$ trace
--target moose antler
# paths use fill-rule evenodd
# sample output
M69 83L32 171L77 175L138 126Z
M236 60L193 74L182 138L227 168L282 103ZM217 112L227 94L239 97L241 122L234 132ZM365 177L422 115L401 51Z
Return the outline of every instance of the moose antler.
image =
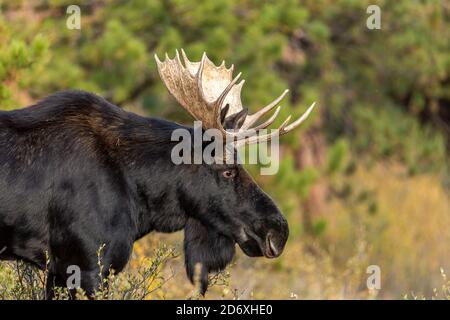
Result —
M170 92L183 107L197 120L202 121L203 129L219 129L226 138L230 137L239 146L271 140L276 135L283 135L298 127L309 115L314 107L314 102L299 119L288 125L291 115L282 123L278 130L270 134L256 135L257 130L264 129L274 122L281 108L279 105L273 115L266 121L256 126L251 127L261 118L275 108L288 92L287 89L275 100L254 114L246 115L245 119L237 132L226 130L221 120L221 113L226 110L225 119L244 110L241 100L241 92L245 79L237 83L242 73L232 78L234 66L226 68L224 60L219 67L209 60L205 52L200 62L191 62L187 57L183 49L181 50L184 66L176 49L175 59L170 59L166 53L165 59L162 63L155 53L155 58L160 76Z

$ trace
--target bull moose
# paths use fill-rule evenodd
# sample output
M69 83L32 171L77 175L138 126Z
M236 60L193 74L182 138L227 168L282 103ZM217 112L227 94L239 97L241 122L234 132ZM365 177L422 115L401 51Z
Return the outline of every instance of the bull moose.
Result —
M143 117L126 111L91 93L76 90L56 93L29 107L18 110L0 112L0 260L22 260L48 270L46 293L48 299L54 297L54 286L66 287L67 267L75 265L81 269L81 287L91 296L96 290L100 282L97 252L100 245L104 244L102 263L119 273L128 262L135 241L152 231L169 233L184 229L185 264L188 277L193 282L195 265L201 264L200 278L201 290L205 294L208 284L208 273L222 270L234 258L236 242L247 256L278 257L282 252L288 237L288 223L272 199L262 191L240 164L221 161L210 164L174 164L171 160L171 150L176 142L171 140L171 133L178 128L193 129L160 119ZM254 114L250 114L242 105L240 95L243 81L236 85L239 75L232 80L233 67L216 66L204 54L200 62L190 62L182 49L183 64L177 51L174 59L167 58L162 62L155 56L160 76L171 94L197 120L202 121L203 130L215 128L227 136L232 136L236 147L273 138L273 133L240 140L240 133L253 129L265 129L276 119L280 106L266 122L254 125L265 115L276 107L287 92ZM288 125L288 118L275 133L281 135L289 132L298 126L312 110L312 105L300 119ZM104 268L103 277L108 276L109 268Z

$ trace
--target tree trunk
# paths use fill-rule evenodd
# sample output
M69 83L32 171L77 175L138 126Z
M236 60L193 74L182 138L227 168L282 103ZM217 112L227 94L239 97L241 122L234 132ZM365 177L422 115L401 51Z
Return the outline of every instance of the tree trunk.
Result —
M300 143L301 147L295 152L295 164L296 170L303 170L306 168L321 168L325 164L326 158L326 147L325 138L317 126L312 128L300 134ZM326 200L328 193L328 186L325 178L320 177L310 188L309 193L306 199L301 199L301 206L303 209L303 220L304 228L307 233L312 234L314 221L326 212Z

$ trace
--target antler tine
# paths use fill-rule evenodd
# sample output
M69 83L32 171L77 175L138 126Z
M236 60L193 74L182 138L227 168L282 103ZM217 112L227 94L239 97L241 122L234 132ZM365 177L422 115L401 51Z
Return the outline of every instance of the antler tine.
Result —
M180 49L182 54L183 60L185 63L186 65L186 63L190 63L190 60L188 59L186 54L183 48Z
M272 124L278 115L281 109L281 106L278 106L273 115L265 122L259 125L254 128L256 130L264 129L268 127L268 126Z
M177 62L180 66L181 67L183 67L183 65L181 61L178 49L177 50L176 48L175 53L176 51L175 58Z
M277 130L269 134L262 135L258 136L259 135L254 135L249 138L240 140L236 143L236 147L240 147L246 145L267 141L272 141L273 137L277 135L281 136L291 131L300 125L309 115L312 111L315 105L315 101L301 117L292 123L288 125L289 121L291 117L290 115L280 126Z
M159 58L157 54L155 52L154 56L155 60L156 60L157 64L158 65L162 63Z
M302 116L294 122L289 125L285 128L285 132L283 134L287 133L290 131L291 131L297 127L305 120L306 120L314 108L316 102L313 102L312 104Z
M182 57L185 67L189 72L192 76L195 76L196 71L198 71L198 68L199 62L191 62L188 58L183 48L180 48Z
M261 135L252 135L249 137L244 138L236 142L236 148L238 148L245 145L248 145L272 140L274 136L282 134L279 132L282 132L289 122L291 118L290 114L283 122L277 130L269 134Z
M203 70L205 65L206 57L206 53L204 52L202 56L196 77L197 77L197 88L199 91L200 95L203 100L203 101L207 101L204 91L203 92L202 88Z
M228 94L235 85L236 83L239 79L242 74L241 71L228 85L221 94L217 100L216 103L214 110L217 115L217 120L219 120L218 117L224 101ZM219 121L220 128L222 128L221 124Z
M243 130L250 128L256 121L278 105L278 104L285 96L289 91L287 88L281 95L272 102L252 115L249 115L245 121L242 127Z

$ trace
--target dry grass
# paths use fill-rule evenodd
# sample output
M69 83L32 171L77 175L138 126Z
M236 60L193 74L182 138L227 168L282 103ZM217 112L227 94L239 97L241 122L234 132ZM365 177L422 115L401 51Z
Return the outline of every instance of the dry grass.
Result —
M400 294L412 291L430 294L440 281L439 269L450 270L450 218L450 200L446 191L437 176L426 175L408 176L404 168L395 164L377 165L369 170L361 169L348 181L353 187L354 200L345 202L334 201L332 212L327 219L328 227L324 242L332 245L335 256L347 256L352 249L352 245L362 232L368 244L369 262L380 266L382 273L382 289L381 293L384 298L398 298ZM369 201L358 201L365 194Z

